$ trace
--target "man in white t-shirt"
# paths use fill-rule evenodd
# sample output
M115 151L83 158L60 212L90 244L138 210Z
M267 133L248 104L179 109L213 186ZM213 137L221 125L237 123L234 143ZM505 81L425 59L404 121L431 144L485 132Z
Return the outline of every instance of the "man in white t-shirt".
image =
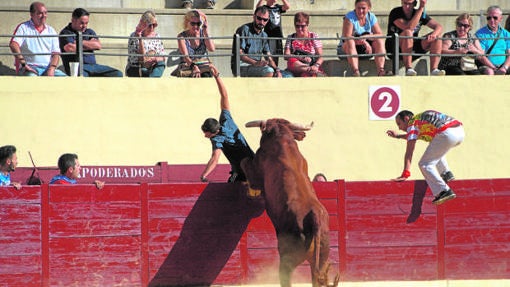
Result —
M33 76L67 76L64 72L56 69L59 62L60 52L58 37L46 37L52 35L58 36L58 33L50 26L46 24L47 14L47 10L44 4L40 2L33 2L30 6L30 13L31 19L18 25L15 30L14 35L11 39L9 46L15 58L15 64L18 75ZM23 37L25 36L44 36L42 37Z

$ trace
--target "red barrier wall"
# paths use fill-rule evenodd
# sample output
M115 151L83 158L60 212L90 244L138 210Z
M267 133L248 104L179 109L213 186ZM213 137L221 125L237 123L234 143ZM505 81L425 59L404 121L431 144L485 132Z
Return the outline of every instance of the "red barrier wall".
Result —
M151 183L200 182L200 176L206 165L204 164L174 164L170 165L166 162L159 162L155 165L151 166L92 166L82 165L80 176L78 183L86 184L91 183L95 180L100 180L110 184L143 183ZM33 175L37 176L44 183L49 183L52 177L60 173L57 167L38 167L36 171L33 167L18 167L11 175L12 181L16 182L27 183L27 180ZM230 164L218 164L208 177L209 182L226 182L229 176Z
M267 216L263 212L263 200L247 199L241 186L221 183L199 184L144 184L107 185L101 191L90 185L60 186L25 186L19 191L12 188L0 188L0 286L156 286L160 285L277 283L278 258L274 231ZM510 179L488 180L458 180L451 184L459 198L438 207L431 205L432 196L423 181L394 182L343 182L314 183L318 195L330 213L332 273L339 272L343 281L466 279L493 279L510 278ZM294 274L294 282L309 281L309 270L304 263Z

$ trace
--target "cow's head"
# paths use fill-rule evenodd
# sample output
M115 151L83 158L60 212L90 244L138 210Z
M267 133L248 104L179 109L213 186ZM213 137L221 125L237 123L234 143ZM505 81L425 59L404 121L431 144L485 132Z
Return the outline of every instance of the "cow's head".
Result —
M274 118L276 119L263 120L259 120L251 121L245 124L246 127L259 127L264 135L281 135L287 133L291 133L295 139L300 141L303 140L306 135L305 131L310 130L313 126L313 122L307 125L292 123L284 119Z

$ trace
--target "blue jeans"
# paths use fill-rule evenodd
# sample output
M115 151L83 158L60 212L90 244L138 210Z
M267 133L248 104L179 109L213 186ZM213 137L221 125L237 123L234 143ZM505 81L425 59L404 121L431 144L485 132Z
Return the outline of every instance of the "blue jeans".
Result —
M241 65L240 67L240 71L241 77L266 77L266 75L270 73L272 74L274 73L274 69L272 67L268 66L261 66L245 65Z
M37 72L37 74L30 72L25 69L21 69L18 74L24 76L47 76L47 71L48 67L38 66L31 66L33 65L29 66ZM55 69L54 76L66 76L68 75L58 69Z
M120 71L114 68L108 66L97 64L84 64L83 67L83 76L86 77L123 77L123 73Z
M163 73L165 69L165 62L163 61L159 61L155 66L150 69L149 69L142 67L128 66L126 70L126 75L129 77L162 77Z

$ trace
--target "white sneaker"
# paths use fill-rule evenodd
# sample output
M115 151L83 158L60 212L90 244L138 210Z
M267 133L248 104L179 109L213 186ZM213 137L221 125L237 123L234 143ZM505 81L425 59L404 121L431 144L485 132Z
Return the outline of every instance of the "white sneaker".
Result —
M434 76L443 76L445 75L445 71L444 70L440 70L436 68L436 70L435 68L432 72L431 70L431 75Z
M408 68L406 71L406 76L416 76L417 74L417 72L412 68Z

